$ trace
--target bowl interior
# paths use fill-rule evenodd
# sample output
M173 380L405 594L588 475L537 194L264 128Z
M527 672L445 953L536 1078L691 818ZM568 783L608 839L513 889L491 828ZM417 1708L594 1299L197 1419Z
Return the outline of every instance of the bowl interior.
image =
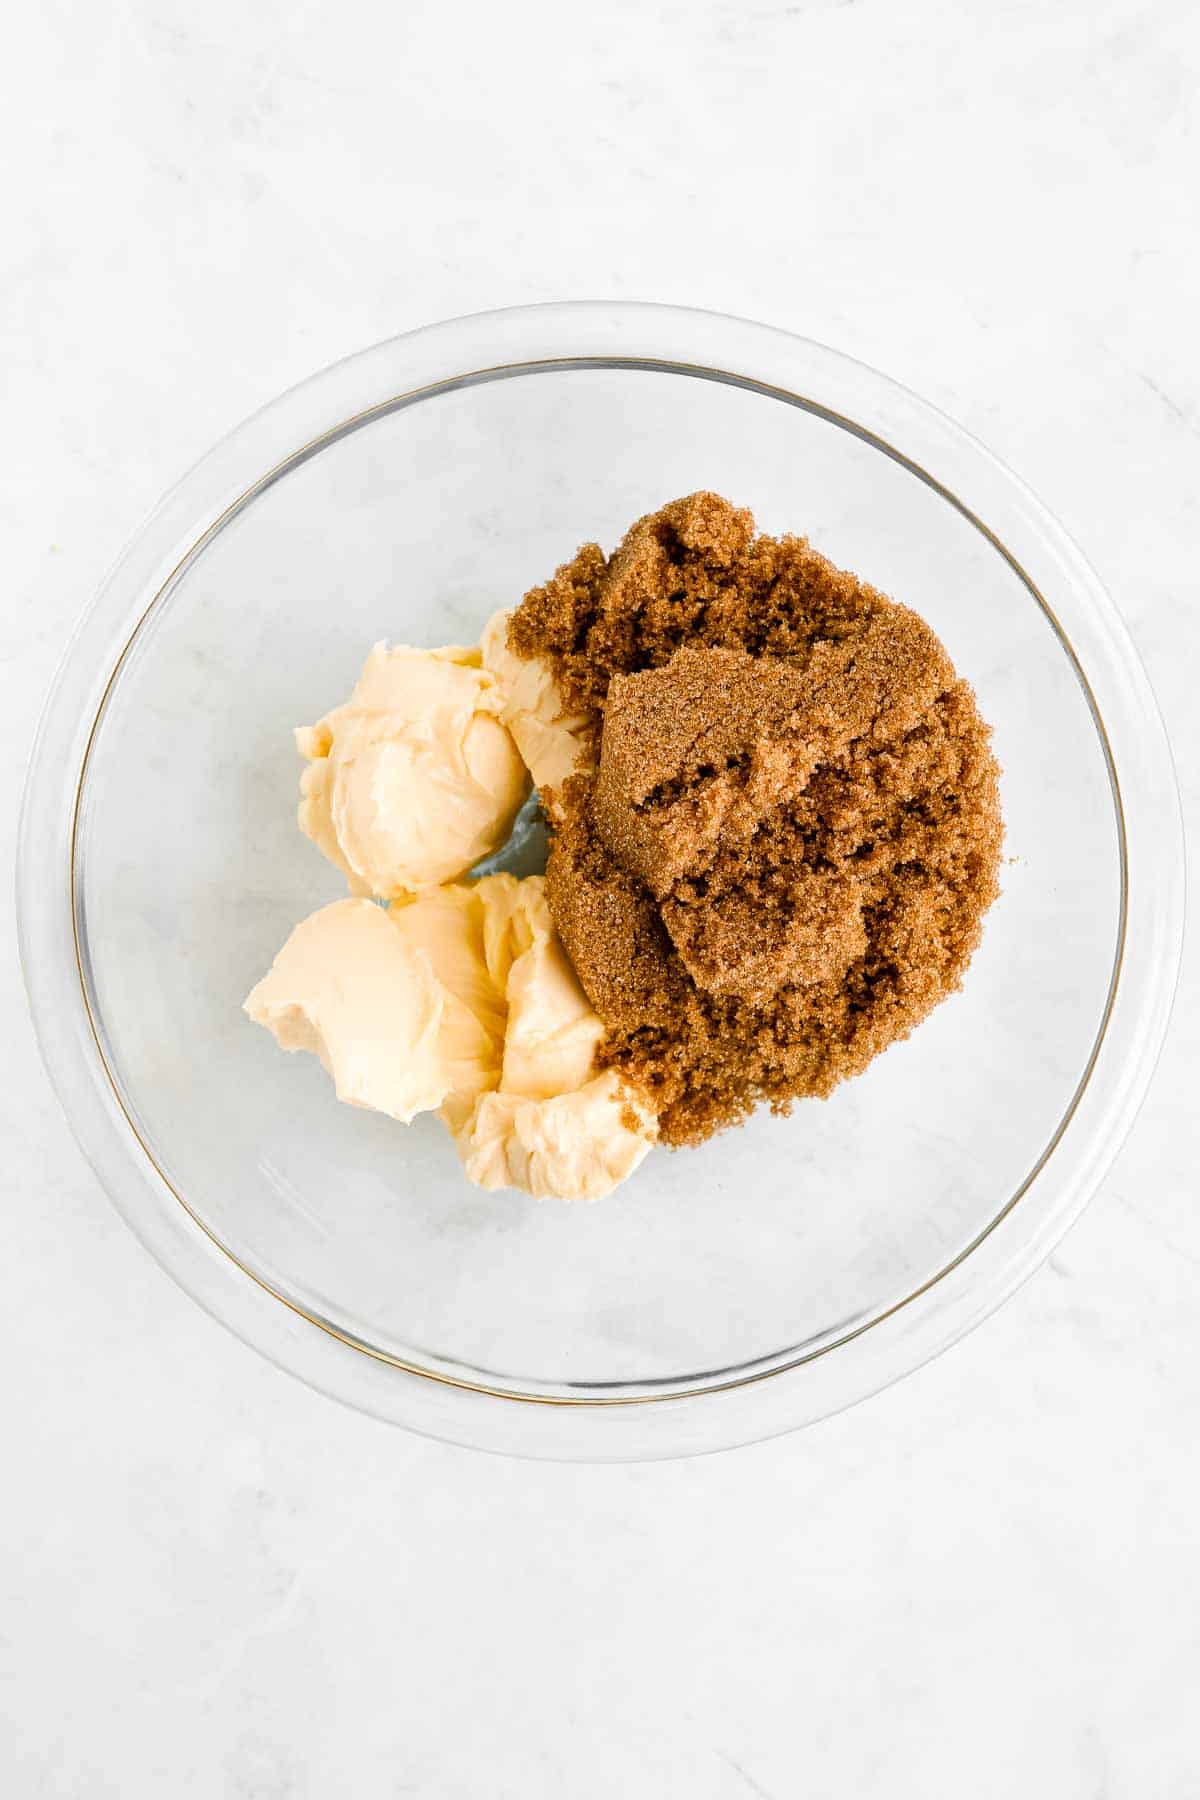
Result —
M511 1392L605 1396L676 1390L789 1361L890 1310L962 1254L1018 1196L1069 1112L1101 1031L1118 948L1122 900L1121 840L1104 743L1068 645L1035 594L984 531L919 474L848 426L776 394L686 370L551 364L431 390L347 426L263 485L185 563L137 630L110 689L82 779L75 853L76 914L86 991L109 1072L146 1150L193 1213L244 1266L302 1310L386 1356ZM442 1127L428 1117L408 1128L338 1104L313 1058L283 1056L239 1006L296 921L344 889L294 824L298 767L290 732L345 697L372 642L472 642L492 609L515 601L588 538L610 548L637 514L701 486L753 507L761 529L803 531L831 557L919 610L938 631L994 728L1008 832L1003 888L963 991L829 1101L800 1104L786 1120L767 1114L695 1151L653 1154L625 1189L596 1207L547 1204L470 1189Z

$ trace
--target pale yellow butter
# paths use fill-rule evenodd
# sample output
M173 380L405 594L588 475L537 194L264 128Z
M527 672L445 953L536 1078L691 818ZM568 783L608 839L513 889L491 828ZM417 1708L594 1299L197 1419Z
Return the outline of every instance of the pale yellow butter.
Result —
M502 874L479 883L485 908L484 951L492 981L505 1000L506 1022L500 1086L508 1092L535 1099L549 1098L580 1087L591 1073L595 1053L603 1035L603 1025L591 1007L554 930L541 876L519 880Z
M444 1116L451 1127L469 1180L488 1189L515 1187L538 1198L593 1199L607 1195L637 1167L657 1138L657 1121L616 1073L594 1074L594 1057L604 1033L554 932L541 877L498 875L476 884L484 910L484 953L491 978L507 1009L502 1064L498 1086L481 1093L466 1118Z
M444 993L444 1009L440 1041L449 1085L438 1104L441 1116L453 1133L468 1119L480 1094L499 1085L504 1051L506 1009L503 994L491 979L484 954L485 896L487 880L472 885L452 884L388 909L396 931L412 955L423 955Z
M589 767L592 757L585 716L569 713L551 669L543 659L518 658L508 646L507 635L512 611L502 610L493 615L485 628L480 647L484 667L495 675L503 695L501 717L511 732L538 791L544 796L572 775Z
M441 1037L447 997L427 958L412 954L387 913L368 899L343 899L321 909L296 926L268 972L247 997L243 1007L251 1019L269 1029L284 1050L314 1052L333 1079L338 1099L377 1110L406 1123L418 1113L441 1105L450 1089L449 1061Z
M298 728L295 742L309 764L302 776L298 818L302 830L346 876L353 893L391 899L423 891L454 879L504 844L530 783L514 739L500 717L506 701L498 679L482 665L479 649L450 646L427 650L376 644L349 699L311 727Z
M491 619L479 649L375 646L348 701L295 736L308 765L302 775L299 824L360 896L323 908L297 927L244 1008L288 1050L312 1050L331 1073L338 1097L406 1121L435 1109L453 1135L468 1178L487 1189L515 1187L539 1198L598 1199L633 1172L657 1138L656 1119L618 1074L593 1067L603 1030L553 929L541 877L490 876L469 885L455 879L502 845L532 780L544 794L589 762L587 720L568 715L548 665L514 657L507 646L508 612ZM391 901L385 911L366 895Z
M519 881L507 874L450 885L384 909L362 898L324 907L295 929L267 975L245 1002L248 1015L271 1030L284 1048L313 1050L333 1075L338 1096L408 1121L419 1111L436 1109L454 1138L468 1178L487 1189L515 1187L539 1198L601 1198L632 1173L656 1140L656 1120L615 1072L595 1073L594 1056L604 1031L554 933L541 876Z
M502 1091L484 1093L457 1140L465 1171L472 1182L486 1189L517 1188L537 1198L598 1199L607 1195L637 1169L656 1139L656 1120L612 1069L593 1077L577 1089L537 1100Z

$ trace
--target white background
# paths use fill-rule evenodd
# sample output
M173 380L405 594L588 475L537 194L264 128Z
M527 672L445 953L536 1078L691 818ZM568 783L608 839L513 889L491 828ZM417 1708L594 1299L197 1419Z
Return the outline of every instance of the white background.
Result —
M3 1301L0 1305L0 1791L16 1800L45 1796L644 1800L824 1799L1189 1800L1200 1793L1200 1128L1200 969L1191 953L1157 1083L1127 1149L1084 1220L1026 1290L971 1339L900 1387L805 1435L690 1464L602 1468L520 1465L426 1443L339 1409L268 1366L192 1307L124 1230L72 1143L35 1057L8 916L2 930ZM865 358L944 406L1026 477L1084 546L1130 621L1168 719L1192 830L1200 828L1200 394L1199 11L1189 0L722 0L457 4L41 0L7 25L1 152L5 456L0 509L0 829L10 858L19 785L42 695L74 619L142 512L217 436L280 389L347 351L435 318L511 302L631 296L709 306L792 328Z

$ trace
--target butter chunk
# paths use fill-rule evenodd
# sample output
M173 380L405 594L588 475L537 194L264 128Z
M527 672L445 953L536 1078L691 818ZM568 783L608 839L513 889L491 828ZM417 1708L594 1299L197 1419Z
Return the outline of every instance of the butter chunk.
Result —
M437 1045L447 1086L438 1106L442 1119L454 1130L468 1119L478 1096L499 1083L502 1064L506 1017L504 999L489 976L483 951L484 905L480 885L453 884L408 902L393 904L388 914L400 939L414 957L424 957L441 989L444 1006Z
M296 927L268 973L244 1003L250 1017L270 1030L284 1049L313 1051L333 1078L338 1097L408 1122L421 1111L436 1110L454 1138L468 1178L487 1189L514 1187L539 1198L590 1199L606 1194L636 1168L657 1137L655 1118L614 1071L595 1072L595 1054L604 1033L554 932L540 876L522 881L503 873L472 884L451 884L383 908L364 898L344 900L323 908Z
M574 1090L535 1101L503 1090L484 1094L457 1142L469 1180L486 1189L516 1188L538 1199L594 1200L605 1197L634 1172L654 1143L656 1132L653 1115L634 1098L615 1070L596 1075Z
M494 614L485 628L480 647L484 667L495 676L503 694L501 717L511 734L549 813L554 816L554 791L571 775L591 768L593 760L588 716L569 712L549 663L541 659L519 658L509 647L507 634L511 611L503 610Z
M349 699L312 726L296 730L297 749L309 762L302 776L298 821L302 830L346 876L353 894L393 899L419 893L456 878L504 844L530 784L517 746L500 716L505 700L497 678L482 666L479 649L451 646L430 650L376 644Z
M603 1030L553 929L542 876L519 881L506 874L481 881L486 916L485 947L493 980L504 995L507 1010L501 1087L507 1092L538 1100L579 1088L589 1078Z
M657 1137L655 1119L615 1072L595 1073L595 1056L605 1029L590 1005L554 931L541 876L521 880L505 874L485 878L472 888L482 906L484 955L491 982L506 1011L499 1083L480 1095L468 1116L443 1107L469 1180L487 1189L515 1188L536 1198L589 1199L607 1194L636 1168Z
M418 1113L440 1107L451 1086L450 1063L442 1037L446 995L426 957L412 953L386 912L366 899L346 899L318 910L294 929L267 974L248 995L243 1008L251 1019L270 1030L284 1051L312 1051L332 1077L338 1098L350 1104L377 1110L408 1124Z

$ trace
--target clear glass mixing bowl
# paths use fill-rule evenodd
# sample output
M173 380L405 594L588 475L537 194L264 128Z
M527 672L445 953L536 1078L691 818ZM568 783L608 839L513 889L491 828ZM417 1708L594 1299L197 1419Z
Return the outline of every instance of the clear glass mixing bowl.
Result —
M147 1246L191 1294L251 1343L324 1391L419 1430L490 1449L581 1459L686 1454L782 1431L831 1412L915 1367L989 1312L1047 1253L1095 1188L1141 1100L1166 1023L1182 930L1181 830L1169 752L1146 680L1112 605L1064 533L1016 480L944 417L879 375L827 349L756 325L679 309L600 304L534 308L461 319L382 344L314 377L233 432L170 494L133 543L79 629L48 704L28 783L19 874L23 954L37 1031L70 1121L110 1195ZM239 1006L298 918L341 892L339 878L294 827L298 766L290 731L344 697L373 641L470 642L494 607L512 603L589 538L611 547L636 515L701 486L751 506L765 531L792 530L924 614L941 636L995 729L1008 831L1004 888L963 991L834 1098L756 1120L694 1151L654 1154L625 1188L598 1206L549 1204L471 1190L443 1129L429 1117L409 1128L339 1105L314 1059L282 1056Z

